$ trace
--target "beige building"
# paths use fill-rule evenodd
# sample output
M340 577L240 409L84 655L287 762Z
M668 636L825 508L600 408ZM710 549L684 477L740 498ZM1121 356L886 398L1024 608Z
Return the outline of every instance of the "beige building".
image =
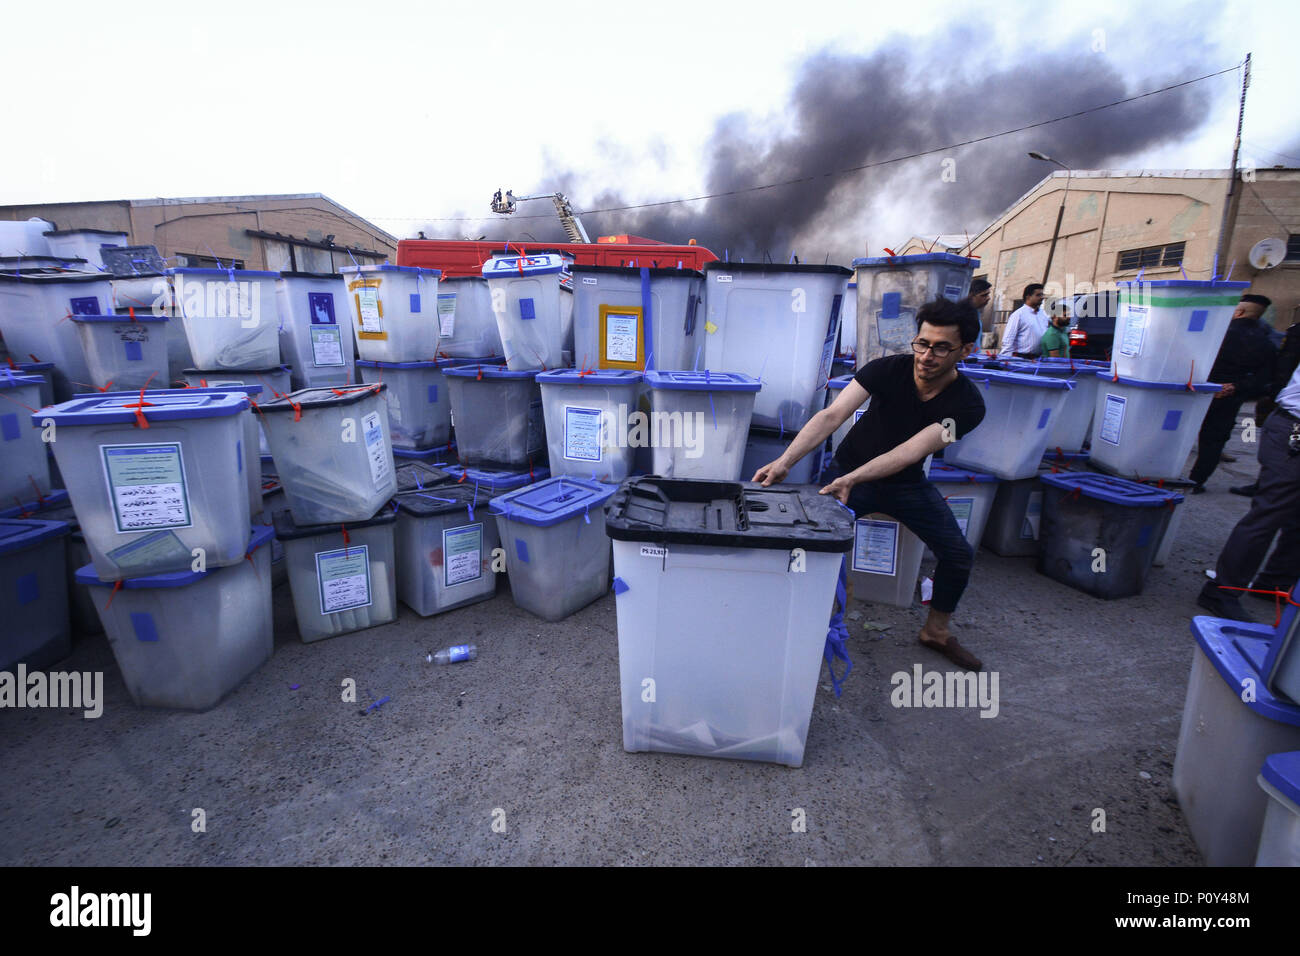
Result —
M395 256L397 239L321 194L283 195L129 200L0 206L0 220L22 220L37 217L54 223L58 230L89 229L126 233L129 245L154 245L170 266L230 266L256 270L330 272L355 260L360 264L376 263Z
M941 236L932 250L974 255L982 262L975 275L992 281L995 295L984 317L985 328L1000 331L1009 313L1021 303L1023 288L1031 282L1042 282L1050 243L1063 196L1066 203L1046 289L1049 297L1098 291L1141 274L1146 279L1210 279L1222 228L1229 234L1218 274L1253 283L1250 291L1270 297L1275 305L1267 317L1280 330L1300 320L1300 169L1278 168L1243 170L1225 220L1228 179L1227 170L1052 172L967 244L955 244L956 236ZM1270 236L1286 244L1287 259L1270 269L1256 269L1248 260L1254 244ZM899 254L923 252L937 240L914 237Z

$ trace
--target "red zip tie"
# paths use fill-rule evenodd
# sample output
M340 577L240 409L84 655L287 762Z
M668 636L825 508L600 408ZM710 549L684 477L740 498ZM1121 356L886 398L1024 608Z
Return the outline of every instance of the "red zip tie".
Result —
M529 469L530 481L535 481L535 477L534 477L532 457L529 455Z
M295 411L294 420L295 423L301 421L301 406L299 403L295 403L291 397L285 395L285 399Z
M113 585L108 601L105 605L103 610L107 611L111 605L116 594L122 587L122 580L116 580Z
M113 384L113 381L110 380L106 385L99 388L98 390L102 393L108 392Z
M144 400L144 394L150 382L156 373L153 373L146 381L146 385L141 388L139 398L138 404L124 406L124 408L133 409L135 414L137 427L146 429L151 426L144 415L143 409L155 404Z
M133 307L129 307L129 314L131 322L137 322L137 321Z
M340 525L342 532L343 542L345 546L345 557L347 557L347 549L350 542L350 536L345 524Z
M462 474L456 483L463 483L466 479L468 473L462 472Z
M1194 359L1191 364L1191 368L1189 370L1189 378L1186 387L1188 391L1195 391L1192 384L1192 380L1194 376Z
M1218 585L1221 589L1241 591L1250 593L1272 595L1275 599L1275 620L1273 625L1274 629L1279 626L1282 613L1281 607L1284 599L1286 603L1292 606L1300 607L1300 603L1295 600L1288 591L1258 589Z
M476 381L481 381L483 376L481 364L477 369Z
M41 364L41 360L38 357L31 353L29 353L29 357L33 360L34 363Z
M28 410L34 413L40 412L39 410L26 405L26 404L11 397L4 393L0 393L0 398L3 398Z
M19 510L19 516L22 518L28 518L30 517L35 513L27 510L24 502L22 502L15 494L14 500Z
M17 367L12 358L12 356L6 356L6 360L10 369L16 369Z
M41 491L33 476L29 475L29 479L31 482L36 493L36 500L39 505L44 505L46 498Z

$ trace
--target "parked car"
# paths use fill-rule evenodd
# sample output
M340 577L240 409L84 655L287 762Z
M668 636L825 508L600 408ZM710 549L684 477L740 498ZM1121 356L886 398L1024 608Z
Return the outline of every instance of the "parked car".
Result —
M1071 317L1069 337L1071 356L1075 358L1109 360L1111 356L1119 298L1119 291L1113 291L1076 295L1068 301Z

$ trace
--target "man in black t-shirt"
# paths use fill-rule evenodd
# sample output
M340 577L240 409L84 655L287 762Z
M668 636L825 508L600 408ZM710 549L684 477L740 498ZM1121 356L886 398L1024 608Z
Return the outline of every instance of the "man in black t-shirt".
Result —
M985 417L984 402L977 388L957 370L957 363L973 352L981 328L971 307L940 299L923 306L916 315L918 333L912 344L913 355L891 355L872 361L859 370L831 405L809 420L780 458L759 469L751 479L766 486L782 481L803 456L814 451L870 397L869 407L840 443L834 460L822 475L822 494L832 494L861 517L876 511L897 519L930 547L938 560L929 615L919 635L920 642L968 669L979 670L983 665L951 636L948 624L969 579L974 553L942 496L922 472L922 460L975 429Z

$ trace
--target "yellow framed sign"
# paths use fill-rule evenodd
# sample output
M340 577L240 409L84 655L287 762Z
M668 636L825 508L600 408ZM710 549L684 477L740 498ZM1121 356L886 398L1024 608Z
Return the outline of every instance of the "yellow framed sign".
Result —
M606 369L644 370L645 350L643 312L641 307L605 305L599 305L599 335L600 339L598 368Z
M383 305L379 293L383 280L378 278L361 278L352 281L347 287L354 297L355 313L358 326L357 338L367 340L387 340L388 334L384 327Z

